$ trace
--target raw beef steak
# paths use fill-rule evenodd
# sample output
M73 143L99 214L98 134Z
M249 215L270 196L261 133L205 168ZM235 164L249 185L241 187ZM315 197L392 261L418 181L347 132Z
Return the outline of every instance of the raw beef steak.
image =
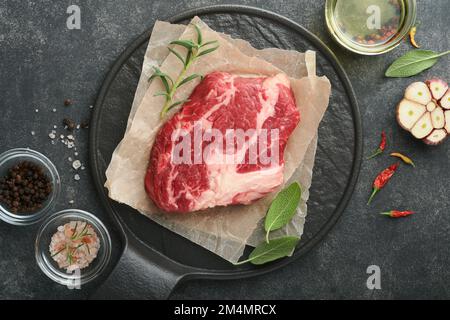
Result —
M289 137L299 122L300 116L287 76L281 74L271 77L245 77L222 72L213 72L205 77L192 93L189 99L177 113L163 125L157 135L151 151L145 182L145 187L148 194L158 207L168 212L189 212L217 206L223 206L231 204L248 204L270 193L283 183L284 151Z

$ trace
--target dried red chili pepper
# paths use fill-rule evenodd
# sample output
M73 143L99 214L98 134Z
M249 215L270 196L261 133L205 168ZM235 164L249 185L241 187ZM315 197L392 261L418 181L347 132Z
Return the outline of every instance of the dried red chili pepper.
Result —
M368 201L367 205L369 205L374 197L378 191L384 187L392 177L400 164L396 163L383 170L375 179L373 185L373 190L371 195Z
M381 136L381 141L377 150L370 156L366 159L371 159L379 155L385 151L387 141L385 131L382 131Z
M382 215L386 215L393 218L397 218L404 217L414 214L416 212L410 211L404 211L392 210L390 211L381 213Z

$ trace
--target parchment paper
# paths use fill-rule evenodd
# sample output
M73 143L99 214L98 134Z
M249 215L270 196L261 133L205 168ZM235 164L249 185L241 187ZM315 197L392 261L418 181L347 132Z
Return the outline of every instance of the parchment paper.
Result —
M178 38L191 39L195 37L194 28L157 21L154 27L144 60L142 72L129 118L126 134L114 153L106 173L107 179L105 184L112 199L129 205L158 223L219 255L230 262L236 262L242 254L246 244L256 245L263 239L262 220L275 193L248 206L236 206L220 207L188 214L172 214L162 213L154 205L145 192L143 181L152 144L160 127L159 112L164 102L164 98L152 96L163 89L159 80L148 84L147 80L153 71L152 66L158 65L165 72L174 77L180 72L181 64L167 49L168 42ZM189 71L193 73L207 74L213 71L224 71L252 75L273 75L284 71L291 79L291 84L301 116L301 122L290 138L285 153L285 181L298 181L302 187L302 201L295 219L286 227L276 233L301 235L307 210L306 202L308 198L317 141L317 132L318 126L327 106L330 93L330 84L326 77L316 77L315 72L315 53L310 51L304 53L282 50L274 48L259 50L252 48L249 43L212 31L197 17L191 22L199 24L205 40L219 40L220 46L218 50L201 58L201 63L195 63ZM176 100L187 98L198 82L186 84L178 90Z

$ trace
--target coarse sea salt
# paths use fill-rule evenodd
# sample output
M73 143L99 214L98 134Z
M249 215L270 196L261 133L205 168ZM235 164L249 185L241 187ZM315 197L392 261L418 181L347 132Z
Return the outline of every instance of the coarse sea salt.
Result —
M69 272L78 269L82 269L88 267L91 262L96 258L101 245L100 240L94 228L86 222L82 221L71 221L63 225L57 227L55 233L51 238L49 249L51 256L61 269L65 269Z
M81 160L75 160L74 162L73 160L72 167L76 170L78 170L82 165L80 161Z

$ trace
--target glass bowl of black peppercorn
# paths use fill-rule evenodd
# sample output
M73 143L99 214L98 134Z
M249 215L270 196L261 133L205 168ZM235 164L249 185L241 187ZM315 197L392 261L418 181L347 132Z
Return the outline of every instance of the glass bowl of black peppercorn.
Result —
M5 152L0 155L0 219L8 223L15 225L29 225L37 222L44 218L53 208L60 191L60 178L57 170L53 163L44 155L36 151L26 148L16 148Z

